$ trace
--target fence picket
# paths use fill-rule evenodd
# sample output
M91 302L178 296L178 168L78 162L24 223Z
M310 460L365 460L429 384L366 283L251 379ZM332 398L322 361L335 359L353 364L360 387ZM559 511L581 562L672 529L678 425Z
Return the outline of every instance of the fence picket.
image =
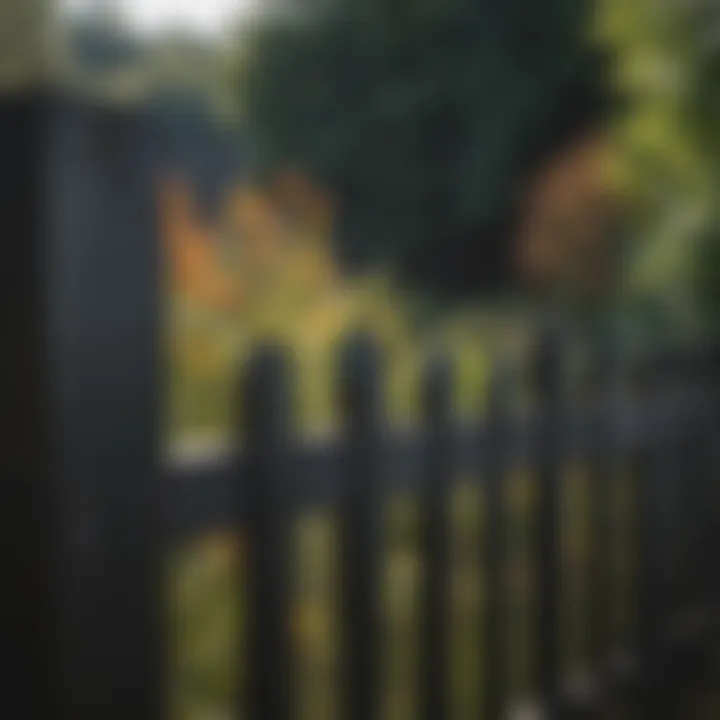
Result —
M339 393L345 433L342 467L345 482L340 531L341 569L342 699L342 720L374 720L380 713L380 584L382 542L381 511L383 418L380 358L380 350L370 337L359 335L348 341L343 349L340 364Z
M638 450L635 467L637 488L637 540L638 544L637 593L637 649L640 668L639 718L652 718L673 717L671 692L667 685L668 639L668 610L671 587L669 580L669 565L666 551L671 545L673 529L666 523L671 485L672 458L668 453L672 446L658 413L652 413L654 426ZM662 368L654 357L639 364L641 399L647 409L659 408L658 397Z
M243 434L248 454L244 474L237 479L245 508L247 614L244 652L245 686L242 690L241 715L248 720L288 720L291 716L291 699L292 649L289 628L290 612L287 496L290 479L289 444L291 425L291 409L288 364L284 352L276 348L267 347L260 350L251 361L244 376L242 390Z
M424 720L439 720L448 716L449 706L449 662L450 614L449 601L450 581L449 542L450 530L449 507L449 489L452 483L453 451L451 420L451 397L452 375L448 362L440 359L429 366L424 379L423 398L423 413L425 425L426 457L422 504L422 554L425 565L424 571L422 640L420 688L421 696L420 706Z
M589 646L592 664L596 672L605 673L612 648L610 644L613 573L614 560L613 519L617 510L615 506L615 493L619 458L614 432L616 419L617 377L615 357L611 347L600 347L591 361L592 394L591 398L593 442L589 456L591 485L590 492L590 529L588 613Z
M539 430L536 474L538 486L537 509L537 571L538 575L536 664L541 705L547 716L553 717L556 712L560 694L559 653L559 592L561 577L559 530L560 485L562 469L561 447L562 433L562 385L560 336L555 325L550 324L541 331L532 360L533 378L539 406Z
M509 424L509 390L506 375L496 371L490 390L486 416L487 423L485 455L483 464L485 492L485 569L486 603L484 610L484 707L483 717L487 720L499 720L504 714L507 701L508 650L507 645L507 561L506 533L507 511L504 494L505 480L508 467L507 453Z

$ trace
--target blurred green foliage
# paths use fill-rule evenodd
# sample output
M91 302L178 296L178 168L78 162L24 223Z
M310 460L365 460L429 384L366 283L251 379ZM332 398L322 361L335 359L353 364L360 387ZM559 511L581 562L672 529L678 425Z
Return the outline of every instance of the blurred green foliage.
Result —
M615 129L620 153L616 177L628 203L627 226L634 245L627 283L634 297L659 302L675 310L686 323L699 308L708 311L711 318L719 310L717 261L720 220L719 176L720 146L720 71L720 5L714 1L678 2L667 0L602 0L597 6L595 27L597 38L615 48L614 80L631 100L630 110Z

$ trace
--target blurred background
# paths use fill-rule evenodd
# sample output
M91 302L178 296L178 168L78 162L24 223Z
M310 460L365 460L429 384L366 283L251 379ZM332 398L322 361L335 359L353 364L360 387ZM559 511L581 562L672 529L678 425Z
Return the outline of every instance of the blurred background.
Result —
M163 269L166 376L164 443L169 457L208 456L233 441L239 369L257 344L272 337L290 346L297 369L298 429L307 438L326 436L337 425L333 363L339 342L353 330L371 330L386 357L385 401L390 422L408 428L418 423L418 382L425 361L440 349L451 355L457 371L453 391L456 412L468 417L479 410L491 369L497 361L520 362L539 309L558 306L585 330L604 318L618 320L633 343L716 333L720 305L720 3L694 0L136 0L2 0L0 78L9 86L39 75L100 107L134 108L156 129L151 161ZM237 671L234 629L242 622L241 541L215 534L178 549L172 565L172 615L177 636L172 685L175 718L193 720L229 719ZM298 522L295 632L306 678L300 690L303 718L333 717L337 644L332 590L335 519L321 511ZM398 497L389 509L385 593L388 638L386 712L389 719L414 717L413 632L418 578L417 507L408 497ZM476 716L480 656L467 641L483 592L475 571L483 523L477 487L460 482L454 500L453 609L458 619L453 655L457 717ZM519 697L532 693L535 674L522 640L533 600L526 516L533 502L530 472L519 466L509 485L514 526L512 691ZM569 558L582 585L586 501L582 467L569 470ZM582 657L583 641L570 633L568 657Z
M183 3L62 0L50 71L60 83L107 102L140 106L162 129L157 147L157 191L168 280L172 384L169 420L173 436L221 433L228 420L228 387L239 354L255 334L267 331L295 333L311 358L346 326L362 319L378 324L399 356L417 356L415 347L435 331L467 341L487 318L514 303L516 289L539 284L567 294L575 305L620 303L654 322L713 324L716 206L714 191L718 11L712 2L543 2L330 2L231 2ZM14 10L18 23L34 11L25 1ZM310 402L321 422L319 396Z

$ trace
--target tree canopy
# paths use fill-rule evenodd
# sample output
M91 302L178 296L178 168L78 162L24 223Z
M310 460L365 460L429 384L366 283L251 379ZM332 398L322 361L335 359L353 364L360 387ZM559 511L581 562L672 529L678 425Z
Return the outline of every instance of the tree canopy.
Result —
M258 169L268 171L289 165L302 168L337 200L340 213L336 236L339 256L353 267L370 263L388 263L405 279L441 295L473 294L508 280L511 242L519 196L531 175L565 144L594 126L608 106L603 53L591 44L586 33L589 3L577 0L334 0L302 22L296 17L286 23L276 17L259 27L250 42L240 81L245 132L254 145Z
M630 207L631 232L636 248L627 285L633 296L668 305L696 319L699 302L716 317L720 308L720 278L717 271L720 254L720 204L718 194L720 99L720 44L717 37L720 8L717 0L700 0L690 3L661 0L601 0L594 25L598 38L615 49L614 80L633 100L632 109L615 128L615 140L619 149L616 179Z

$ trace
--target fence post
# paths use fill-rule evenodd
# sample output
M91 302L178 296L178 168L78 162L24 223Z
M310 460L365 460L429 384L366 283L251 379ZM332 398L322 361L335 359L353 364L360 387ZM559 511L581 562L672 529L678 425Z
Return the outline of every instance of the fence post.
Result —
M5 424L3 529L12 536L6 547L7 590L13 610L4 616L11 642L4 643L3 704L18 692L23 715L77 720L158 719L163 714L161 522L159 511L159 279L153 195L145 165L148 139L142 112L116 111L42 91L0 100L3 210L0 225L8 252L2 285L10 335L4 357L9 366L3 374L3 406L9 421ZM97 133L112 122L114 148L95 147Z
M43 260L48 239L43 235L44 196L38 191L45 175L43 147L47 108L41 97L1 97L0 102L0 151L4 159L0 177L1 203L0 230L9 254L2 263L3 273L0 289L2 293L3 327L7 340L2 356L0 378L3 418L2 429L4 440L0 461L3 490L0 529L2 536L2 584L4 596L2 664L3 698L0 702L0 715L9 716L13 707L24 707L29 717L68 716L57 693L51 638L54 630L58 569L58 546L61 530L51 476L49 398L51 381L44 367L48 353L45 333Z
M341 631L343 636L342 651L342 717L346 720L367 720L378 717L380 701L380 592L382 537L381 508L380 504L383 472L382 389L380 380L381 368L379 349L370 337L358 334L343 347L339 392L345 432L343 457L344 493L341 510Z
M538 487L537 565L538 580L536 665L539 678L539 691L545 717L556 718L561 689L559 670L559 594L561 578L559 517L560 495L560 484L562 472L563 394L560 327L551 323L542 329L532 358L535 389L539 405L539 418L536 474Z
M509 394L508 377L497 369L492 378L487 406L484 464L484 481L486 502L485 529L485 566L486 602L484 624L484 717L488 720L498 720L505 714L507 698L508 650L507 617L507 508L505 500L505 487L512 428L509 421Z
M278 348L268 346L258 351L248 366L242 385L242 414L244 443L246 450L246 475L237 477L246 516L246 564L247 589L246 646L243 659L245 670L244 707L246 720L288 720L291 716L291 680L292 650L289 630L290 616L288 524L288 497L290 478L289 446L291 427L290 377L285 353Z
M430 364L424 377L423 404L425 455L424 480L422 502L422 556L424 560L423 614L420 688L422 713L425 720L439 720L448 716L449 709L449 678L450 657L448 649L450 635L449 616L450 567L449 548L449 490L452 481L453 459L453 439L451 423L451 398L452 376L449 363L443 360Z

